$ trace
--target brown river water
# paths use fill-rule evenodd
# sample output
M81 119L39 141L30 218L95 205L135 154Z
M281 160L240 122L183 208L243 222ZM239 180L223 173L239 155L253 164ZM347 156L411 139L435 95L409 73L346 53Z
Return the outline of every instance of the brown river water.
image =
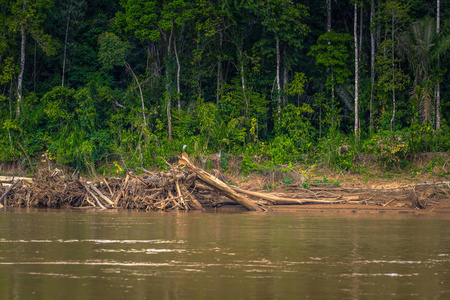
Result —
M433 219L417 216L390 216L313 215L292 213L153 213L122 211L16 210L0 212L0 299L450 299L450 221L446 219Z

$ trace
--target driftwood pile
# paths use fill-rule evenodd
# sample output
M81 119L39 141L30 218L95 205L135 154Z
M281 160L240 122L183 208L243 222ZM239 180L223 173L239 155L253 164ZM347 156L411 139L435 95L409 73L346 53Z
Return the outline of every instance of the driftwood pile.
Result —
M102 209L118 208L148 210L202 210L206 207L219 206L227 201L240 204L251 211L263 211L270 210L273 205L317 203L323 204L340 203L366 203L372 201L372 197L380 196L380 192L375 192L371 190L332 188L320 189L322 188L298 189L291 195L279 194L269 194L250 191L226 184L214 176L197 167L192 162L184 152L177 165L170 165L170 171L152 172L143 169L144 174L138 176L128 171L126 178L106 178L94 182L84 181L64 174L58 170L53 171L43 170L34 178L16 178L9 183L0 185L0 207L44 207L57 208L66 206L73 207L94 207ZM415 202L418 207L423 208L426 204L417 196ZM399 195L404 194L405 190L399 190ZM383 203L389 205L388 200Z

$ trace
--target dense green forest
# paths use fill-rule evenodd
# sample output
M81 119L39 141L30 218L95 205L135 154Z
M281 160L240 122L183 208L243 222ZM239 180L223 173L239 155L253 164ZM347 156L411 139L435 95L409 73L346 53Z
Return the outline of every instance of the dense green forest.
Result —
M0 0L0 162L21 160L28 165L27 157L45 154L59 164L81 169L103 171L106 165L113 165L118 169L161 165L160 157L167 158L182 151L184 144L188 153L198 157L213 153L244 154L243 168L256 168L252 159L259 156L274 165L313 161L353 170L355 156L362 153L373 154L386 164L397 163L412 153L450 150L450 117L449 28L450 0L411 1L377 0L351 1L313 0L308 1L274 0L162 0L158 1L136 0Z

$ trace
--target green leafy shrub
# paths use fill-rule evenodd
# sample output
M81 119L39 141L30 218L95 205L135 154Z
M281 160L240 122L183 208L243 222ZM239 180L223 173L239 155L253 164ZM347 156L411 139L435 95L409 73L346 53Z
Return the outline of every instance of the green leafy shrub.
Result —
M338 130L331 129L328 135L319 140L317 150L315 154L317 160L321 163L328 166L333 166L338 168L342 170L346 170L355 171L356 167L354 163L354 159L356 151L356 145L355 140L344 135Z
M275 122L275 130L279 136L284 136L294 142L295 148L296 146L298 152L303 153L307 153L312 145L313 134L314 130L311 124L310 118L305 117L308 114L312 114L313 111L310 105L303 103L302 107L297 107L289 103L281 112L279 118L279 122Z
M297 159L299 155L298 147L294 143L293 139L286 135L278 136L265 147L262 149L265 156L270 157L271 161L275 164L279 165L288 163Z
M387 166L392 166L398 164L401 160L405 158L408 148L408 144L404 134L397 132L392 132L387 130L381 132L364 142L363 146L363 150L367 153L372 154L377 157L379 161L383 163Z

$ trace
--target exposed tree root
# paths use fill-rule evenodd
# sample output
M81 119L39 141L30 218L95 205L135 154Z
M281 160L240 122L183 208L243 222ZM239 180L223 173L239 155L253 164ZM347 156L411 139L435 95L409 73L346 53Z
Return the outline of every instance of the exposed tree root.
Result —
M39 175L32 179L26 178L17 179L13 178L0 177L0 182L11 182L0 187L0 207L46 207L57 208L65 206L72 207L93 207L104 209L123 208L127 209L154 210L203 210L205 206L214 207L231 202L222 200L226 197L234 203L240 204L252 211L263 211L270 210L272 205L283 205L290 204L295 205L316 203L321 204L347 203L376 204L386 207L396 200L410 200L412 208L425 208L427 204L442 198L449 198L450 192L450 186L448 182L431 183L422 183L385 189L361 189L340 187L326 188L297 189L295 193L281 194L255 192L228 185L216 177L197 167L191 161L184 152L179 161L179 165L170 165L170 171L152 172L142 169L144 173L139 176L129 171L125 178L104 178L97 182L87 182L62 173L58 170L40 170Z

